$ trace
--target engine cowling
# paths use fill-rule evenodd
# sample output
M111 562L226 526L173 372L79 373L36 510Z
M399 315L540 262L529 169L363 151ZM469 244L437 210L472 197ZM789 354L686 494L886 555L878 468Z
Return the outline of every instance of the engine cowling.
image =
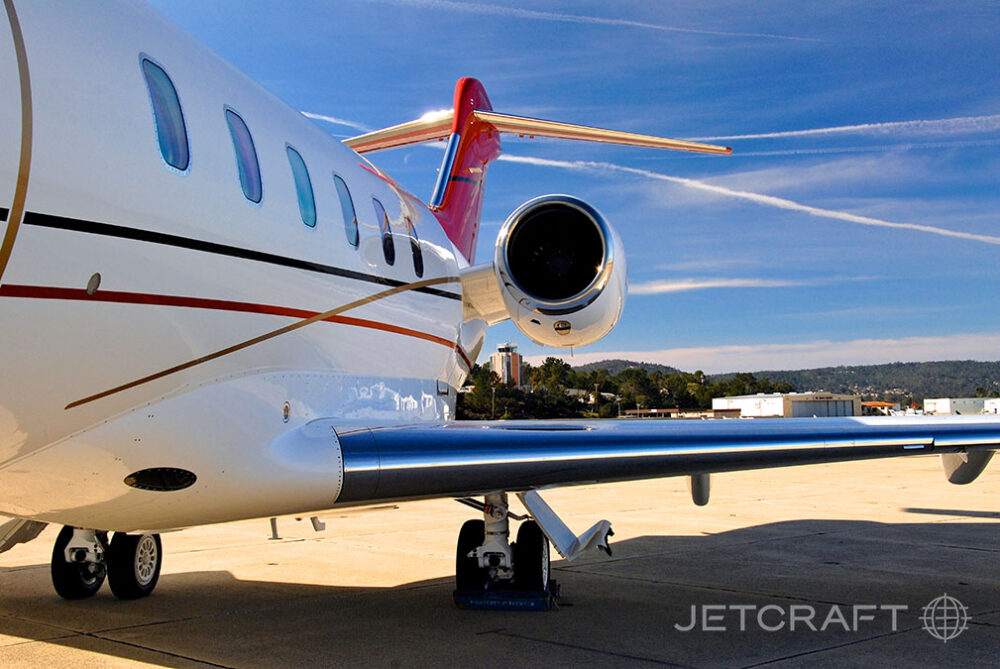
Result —
M494 266L504 304L510 317L520 330L535 342L546 346L573 347L589 344L601 338L613 328L622 314L626 290L625 254L620 239L600 213L586 202L568 195L547 195L526 202L508 217L501 229L495 245Z

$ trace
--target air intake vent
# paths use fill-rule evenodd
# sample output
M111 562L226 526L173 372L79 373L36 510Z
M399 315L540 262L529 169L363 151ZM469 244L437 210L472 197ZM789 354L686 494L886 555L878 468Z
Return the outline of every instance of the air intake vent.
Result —
M161 492L182 490L191 486L196 482L197 478L194 473L183 469L168 467L157 467L138 471L131 474L124 479L124 483L131 487L143 490Z

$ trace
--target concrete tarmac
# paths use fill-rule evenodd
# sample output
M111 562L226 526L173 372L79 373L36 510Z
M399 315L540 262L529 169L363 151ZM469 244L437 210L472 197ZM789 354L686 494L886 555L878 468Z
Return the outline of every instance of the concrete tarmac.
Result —
M935 456L716 475L709 507L693 507L683 478L554 490L543 495L576 532L605 517L614 522L613 558L601 554L552 565L563 594L559 610L541 613L465 611L452 604L454 545L460 525L475 512L450 500L324 513L325 531L316 533L307 519L279 518L280 540L271 540L267 519L199 528L163 535L165 562L157 591L144 601L118 602L106 587L90 601L68 602L57 598L50 584L49 559L57 528L49 527L37 540L0 555L0 667L99 667L564 666L791 667L950 666L1000 666L1000 473L989 470L971 486L948 485ZM940 606L923 609L945 593L966 608Z

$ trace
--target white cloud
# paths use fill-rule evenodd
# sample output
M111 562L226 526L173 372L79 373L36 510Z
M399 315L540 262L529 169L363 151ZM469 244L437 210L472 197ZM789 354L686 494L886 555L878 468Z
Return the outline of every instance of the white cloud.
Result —
M801 164L751 169L732 173L704 182L733 190L766 193L821 190L841 192L878 182L896 181L910 184L932 180L939 182L942 178L939 172L935 172L926 159L892 153L885 155L843 156L813 164Z
M1000 130L1000 114L992 115L948 118L944 119L873 123L765 133L694 138L698 141L720 141L802 137L809 136L842 134L895 135L918 136L960 134L987 132L995 132Z
M698 279L686 278L671 280L656 280L642 283L630 284L628 293L632 295L649 295L721 288L766 288L812 285L808 282L785 280L771 280L748 278L708 278Z
M982 360L997 360L1000 349L1000 333L975 333L938 336L918 336L890 339L860 339L848 341L820 340L800 343L735 345L648 350L585 352L576 351L573 356L555 355L575 366L610 359L621 359L669 365L687 371L702 370L708 373L771 370L793 370L832 366L967 359ZM539 365L548 355L526 356L530 364Z
M805 42L817 42L824 41L816 38L764 33L750 33L689 28L623 19L551 12L478 3L465 3L448 0L381 0L390 4L481 14L523 19L636 28L656 31L727 37L744 37Z
M688 188L725 197L738 199L773 208L800 212L819 217L862 225L918 232L991 244L1000 245L1000 237L973 233L920 224L896 222L805 205L788 199L724 187L697 180L673 176L611 163L587 161L563 161L530 157L502 155L499 160L585 172L617 171L680 185Z

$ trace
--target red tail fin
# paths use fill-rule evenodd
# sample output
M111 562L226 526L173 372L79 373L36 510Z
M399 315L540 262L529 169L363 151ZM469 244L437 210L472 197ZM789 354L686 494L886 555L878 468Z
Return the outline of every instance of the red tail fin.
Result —
M478 120L473 111L491 111L492 107L484 88L478 80L464 77L456 83L451 134L430 206L448 236L460 252L472 263L475 254L487 165L501 154L499 134L492 125Z

